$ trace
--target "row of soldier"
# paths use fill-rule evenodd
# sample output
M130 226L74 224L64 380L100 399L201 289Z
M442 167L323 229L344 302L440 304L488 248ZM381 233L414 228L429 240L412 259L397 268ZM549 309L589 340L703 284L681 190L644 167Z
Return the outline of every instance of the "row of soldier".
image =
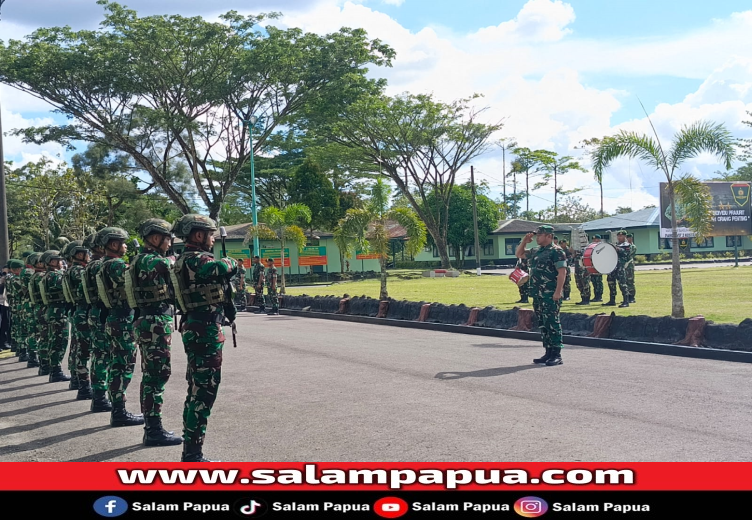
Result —
M90 412L109 412L112 427L144 425L143 443L147 446L183 445L182 462L209 462L202 453L206 429L221 379L222 351L225 339L222 325L235 325L232 278L238 275L239 263L231 258L215 259L212 253L217 229L215 221L202 215L190 214L182 216L173 226L161 219L148 219L138 229L143 242L136 256L126 263L128 233L121 228L107 227L81 241L70 242L62 251L52 250L25 254L25 261L12 259L6 286L11 307L13 345L20 360L53 382L69 382L69 388L77 390L76 399L90 401ZM166 384L171 374L171 336L175 326L175 306L181 313L179 329L187 358L188 389L183 408L183 438L162 426L162 409ZM267 284L271 296L276 296L276 269L270 260L266 272L256 256L252 279L257 295ZM140 415L126 410L128 387L134 372L137 352L141 353ZM168 256L174 235L184 240L186 249L177 259ZM64 374L62 364L68 344L68 322L72 330L67 365L71 375ZM272 313L278 312L277 298L271 298Z
M609 301L602 304L606 306L616 306L617 284L622 295L622 302L619 307L629 307L629 303L635 303L635 256L637 252L637 247L634 243L634 235L621 229L617 233L617 263L612 272L607 274L607 284L609 291ZM571 289L571 266L574 266L574 273L575 283L582 300L574 305L588 305L592 302L602 302L604 289L602 274L593 274L584 267L583 260L584 249L576 250L565 241L554 236L553 244L564 250L567 258L566 277L563 290L563 300L570 301ZM519 288L520 299L515 303L529 303L529 289L528 284L521 284ZM519 259L517 264L525 273L529 271L528 259ZM594 243L602 242L602 235L595 234L590 240ZM591 282L594 290L591 292Z

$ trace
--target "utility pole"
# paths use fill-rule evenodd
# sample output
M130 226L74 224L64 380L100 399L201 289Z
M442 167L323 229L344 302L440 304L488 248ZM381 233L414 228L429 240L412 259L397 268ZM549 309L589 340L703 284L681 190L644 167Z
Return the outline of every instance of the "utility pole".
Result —
M474 229L475 247L477 271L477 276L481 276L481 257L479 240L478 219L477 214L476 191L474 180L474 170L472 165L471 168L471 179L472 199L473 213Z
M8 230L7 207L7 203L5 183L5 173L3 149L3 137L1 116L0 114L0 265L4 265L9 260L9 239ZM5 1L6 0L0 0L0 9ZM1 114L1 106L0 113Z

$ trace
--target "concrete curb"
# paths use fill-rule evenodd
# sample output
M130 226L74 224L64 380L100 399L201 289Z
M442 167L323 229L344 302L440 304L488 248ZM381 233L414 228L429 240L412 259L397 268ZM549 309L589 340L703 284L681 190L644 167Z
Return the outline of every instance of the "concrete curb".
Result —
M702 347L692 347L677 345L578 336L564 335L564 344L572 345L665 355L735 362L752 363L752 352L729 350L714 349ZM292 316L381 325L492 337L509 338L530 341L540 341L540 334L536 332L528 332L482 327L436 323L352 315L326 313L285 309L280 309L280 314Z

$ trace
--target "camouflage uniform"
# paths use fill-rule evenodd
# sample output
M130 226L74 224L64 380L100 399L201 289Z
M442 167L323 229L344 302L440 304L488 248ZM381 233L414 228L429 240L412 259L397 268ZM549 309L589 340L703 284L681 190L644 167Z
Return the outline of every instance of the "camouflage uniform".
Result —
M45 273L40 257L38 262L34 264L34 272L30 278L29 286L30 298L32 303L35 325L34 330L37 358L39 366L38 375L42 376L49 375L50 371L49 360L49 348L47 314L47 309L41 298L40 284Z
M566 248L562 248L565 254L567 263L566 270L566 276L563 288L563 300L569 300L571 292L571 266L573 262L573 257L572 253L568 247L564 247Z
M67 305L65 301L63 290L63 279L64 271L56 268L50 263L55 259L62 260L58 251L50 250L43 253L43 258L48 270L41 278L40 285L43 301L46 294L46 314L48 341L49 382L63 382L70 381L70 376L62 372L62 363L69 341L69 327L67 315Z
M629 294L630 303L635 303L635 258L637 250L637 246L633 243L630 243L630 257L626 265L626 275L627 283Z
M28 359L27 364L27 368L39 367L39 363L37 355L37 341L35 311L36 306L32 305L29 294L29 284L35 271L31 262L39 258L39 253L32 253L27 259L27 263L26 268L22 271L20 276L22 287L21 293L22 305L22 325Z
M616 244L617 254L617 266L607 277L610 301L603 305L615 305L616 291L617 281L623 298L623 302L619 307L628 307L630 298L626 275L626 266L630 256L630 250L629 245L626 241L620 244Z
M105 333L109 340L111 357L109 371L109 392L112 408L110 423L112 427L142 425L144 420L142 415L129 413L125 408L127 400L127 389L132 379L137 353L136 339L134 327L134 310L129 307L125 290L127 264L118 254L105 246L112 242L125 242L128 236L127 232L118 228L106 228L99 232L99 243L105 247L106 256L97 275L97 280L100 299L108 298L110 303L105 325Z
M179 292L181 285L185 291L178 300L183 312L180 329L188 363L186 377L188 388L183 415L183 449L182 462L207 462L202 452L208 420L216 398L221 379L222 351L225 339L222 328L225 318L225 303L224 287L237 270L237 263L231 258L214 259L213 254L207 251L208 243L196 244L186 240L186 248L173 269L175 290ZM187 239L196 229L210 234L217 230L216 223L207 217L188 213L175 223L173 230L176 236Z
M526 252L530 262L530 289L533 300L533 306L538 322L542 341L547 354L533 362L552 365L561 363L562 331L559 315L562 300L554 300L554 295L557 287L558 269L566 267L567 261L565 251L552 243L547 246L534 248ZM551 233L553 229L549 226L542 226L538 228L538 233ZM554 362L555 358L559 362Z
M272 307L268 314L279 314L279 303L277 283L278 275L277 269L273 264L266 269L265 278L269 300Z
M577 305L584 305L589 303L591 298L590 279L591 276L589 271L584 266L582 262L583 255L583 251L581 250L574 254L574 260L575 282L581 297L581 302L578 302Z
M263 293L265 273L264 267L259 258L258 261L253 265L252 276L252 281L255 293L254 302L258 307L257 313L263 312L265 308L264 294Z
M10 312L10 321L11 343L19 357L19 362L23 362L28 361L28 357L25 336L23 310L23 282L20 273L16 275L11 272L6 277L6 288L7 300ZM19 260L10 260L9 263L11 269L23 268L23 263Z
M162 427L162 409L165 387L171 375L171 338L174 327L170 277L171 261L145 241L138 256L133 260L128 275L134 283L130 303L136 303L140 314L134 325L140 348L142 377L140 389L141 408L145 421L144 445L149 446L178 445L182 443L182 439ZM140 231L142 237L147 242L149 236L157 233L167 240L170 236L171 224L159 219L150 219L141 224Z
M528 281L522 285L518 285L520 300L515 303L529 303L529 276ZM518 259L517 267L526 272L529 273L529 263L527 257L522 259Z
M591 301L596 302L602 302L603 290L604 292L603 278L601 274L591 274L590 277L591 281L592 281L594 297ZM593 235L593 241L598 240L599 242L602 238L601 235Z
M66 274L67 281L74 309L72 313L72 331L76 341L75 369L78 391L77 400L87 400L92 398L92 393L89 366L92 349L92 329L89 323L89 316L90 306L87 302L83 282L85 276L88 259L88 247L85 247L81 241L74 241L68 247L67 252L71 261L71 265ZM85 253L85 260L76 259L76 255Z
M85 269L82 279L87 289L85 295L89 305L88 322L91 333L91 367L90 374L92 394L91 412L108 412L112 410L112 405L107 395L109 384L109 368L111 361L110 343L104 329L107 315L109 311L99 297L97 289L96 275L101 268L104 260L101 247L96 241L97 235L87 237L87 241L92 251L92 256Z

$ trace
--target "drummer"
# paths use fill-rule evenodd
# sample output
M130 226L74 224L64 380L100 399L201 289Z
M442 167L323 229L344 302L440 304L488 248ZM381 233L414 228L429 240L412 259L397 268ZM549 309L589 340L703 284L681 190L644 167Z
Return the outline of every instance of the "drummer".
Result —
M612 306L616 305L615 299L616 297L616 284L618 283L623 300L619 307L629 307L630 297L626 276L626 267L630 257L631 249L629 244L626 240L626 230L619 230L617 233L617 242L616 246L617 252L617 265L613 271L607 276L607 282L609 289L609 294L610 300L602 305L607 306Z
M575 282L581 297L581 301L574 304L576 305L589 305L591 300L591 290L590 285L591 273L584 267L583 260L584 248L577 250L573 250L574 272Z
M589 301L594 302L603 302L602 297L604 289L603 282L601 274L594 274L588 273L593 285L594 298ZM592 238L592 242L595 243L601 242L602 238L601 234L595 234ZM590 291L588 286L587 293L589 294Z

